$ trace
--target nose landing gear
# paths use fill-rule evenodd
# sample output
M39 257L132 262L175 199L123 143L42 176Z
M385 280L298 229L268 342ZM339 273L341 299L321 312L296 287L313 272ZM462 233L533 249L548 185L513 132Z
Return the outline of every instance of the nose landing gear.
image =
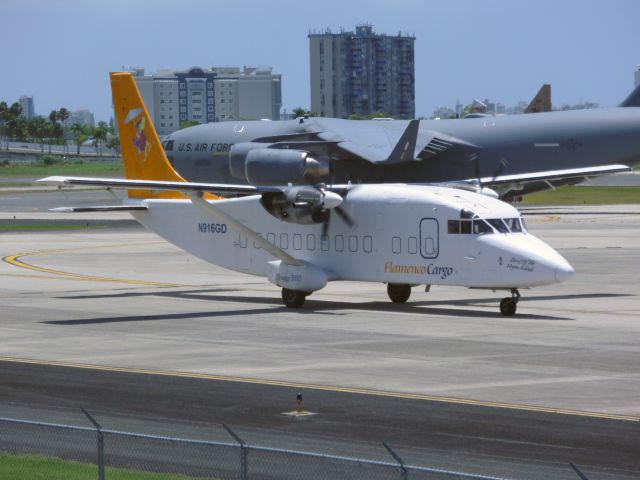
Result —
M409 298L411 294L411 286L406 284L397 284L389 283L387 286L387 292L390 299L393 303L405 303Z
M516 312L517 306L520 296L518 289L512 287L511 292L511 297L506 297L501 300L500 305L500 311L503 315L508 316L513 316Z

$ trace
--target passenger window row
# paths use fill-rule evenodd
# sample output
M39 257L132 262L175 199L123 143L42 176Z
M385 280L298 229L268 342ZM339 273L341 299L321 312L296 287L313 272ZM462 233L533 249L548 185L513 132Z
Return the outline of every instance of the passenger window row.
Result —
M331 250L338 252L343 252L345 251L354 253L360 251L367 253L372 253L373 249L373 242L371 236L364 236L350 235L346 237L343 235L335 235L332 243L330 236L321 236L317 242L318 237L314 234L292 234L282 233L277 236L273 233L267 233L266 239L270 243L284 250L299 250L315 251L318 246L320 250L325 252ZM239 246L246 249L247 243L247 238L241 235L239 241ZM258 249L260 248L257 244L253 243L254 248Z

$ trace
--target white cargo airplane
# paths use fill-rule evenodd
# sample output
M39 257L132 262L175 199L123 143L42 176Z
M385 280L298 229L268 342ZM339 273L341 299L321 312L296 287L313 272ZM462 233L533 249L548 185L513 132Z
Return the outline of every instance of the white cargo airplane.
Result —
M398 304L407 301L414 285L450 285L510 291L512 295L501 300L500 311L505 315L514 315L519 297L518 288L549 284L565 280L575 272L568 262L551 247L527 232L521 217L515 208L490 196L441 186L373 185L348 185L328 188L323 185L268 187L240 186L187 182L176 173L168 162L133 79L129 73L112 73L111 81L125 167L126 179L66 177L48 177L37 182L58 185L87 185L128 189L128 198L123 206L97 207L92 210L128 210L144 226L184 250L208 262L233 270L266 277L282 289L283 302L289 307L301 307L309 294L323 288L328 281L344 280L386 283L389 298ZM239 198L221 198L212 193L246 195ZM66 211L84 211L88 209L70 207Z

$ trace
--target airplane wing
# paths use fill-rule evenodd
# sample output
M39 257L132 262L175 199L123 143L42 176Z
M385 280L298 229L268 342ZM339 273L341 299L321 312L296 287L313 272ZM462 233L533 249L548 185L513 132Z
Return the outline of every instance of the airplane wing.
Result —
M395 121L391 122L383 120L359 121L328 118L318 118L310 128L322 140L336 144L341 149L349 153L372 163L381 164L391 164L414 161L421 155L425 157L434 156L447 150L460 141L439 132L419 130L419 120Z
M593 177L617 173L627 172L633 169L628 166L619 164L617 165L607 165L581 168L553 170L521 174L504 175L495 177L484 177L478 180L485 186L498 186L510 184L520 184L539 181L550 181L561 180L565 181L576 180L583 180ZM464 181L469 183L473 182L477 183L478 179L468 179Z
M218 194L228 194L247 195L258 194L268 192L283 192L282 188L278 187L262 186L258 187L246 185L236 185L166 181L137 180L108 178L74 177L61 176L50 176L36 181L35 183L46 185L69 186L79 185L88 186L95 186L110 189L144 189L161 191L162 190L189 192L208 192Z

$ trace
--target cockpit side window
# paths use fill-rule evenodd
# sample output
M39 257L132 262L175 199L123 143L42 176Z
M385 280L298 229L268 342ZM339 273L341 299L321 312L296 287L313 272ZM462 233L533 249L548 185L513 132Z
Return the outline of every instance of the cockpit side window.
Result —
M166 152L173 151L174 140L169 140L165 142L163 142L164 151L165 150Z
M506 218L505 221L510 231L516 233L522 232L523 230L521 223L519 218Z

